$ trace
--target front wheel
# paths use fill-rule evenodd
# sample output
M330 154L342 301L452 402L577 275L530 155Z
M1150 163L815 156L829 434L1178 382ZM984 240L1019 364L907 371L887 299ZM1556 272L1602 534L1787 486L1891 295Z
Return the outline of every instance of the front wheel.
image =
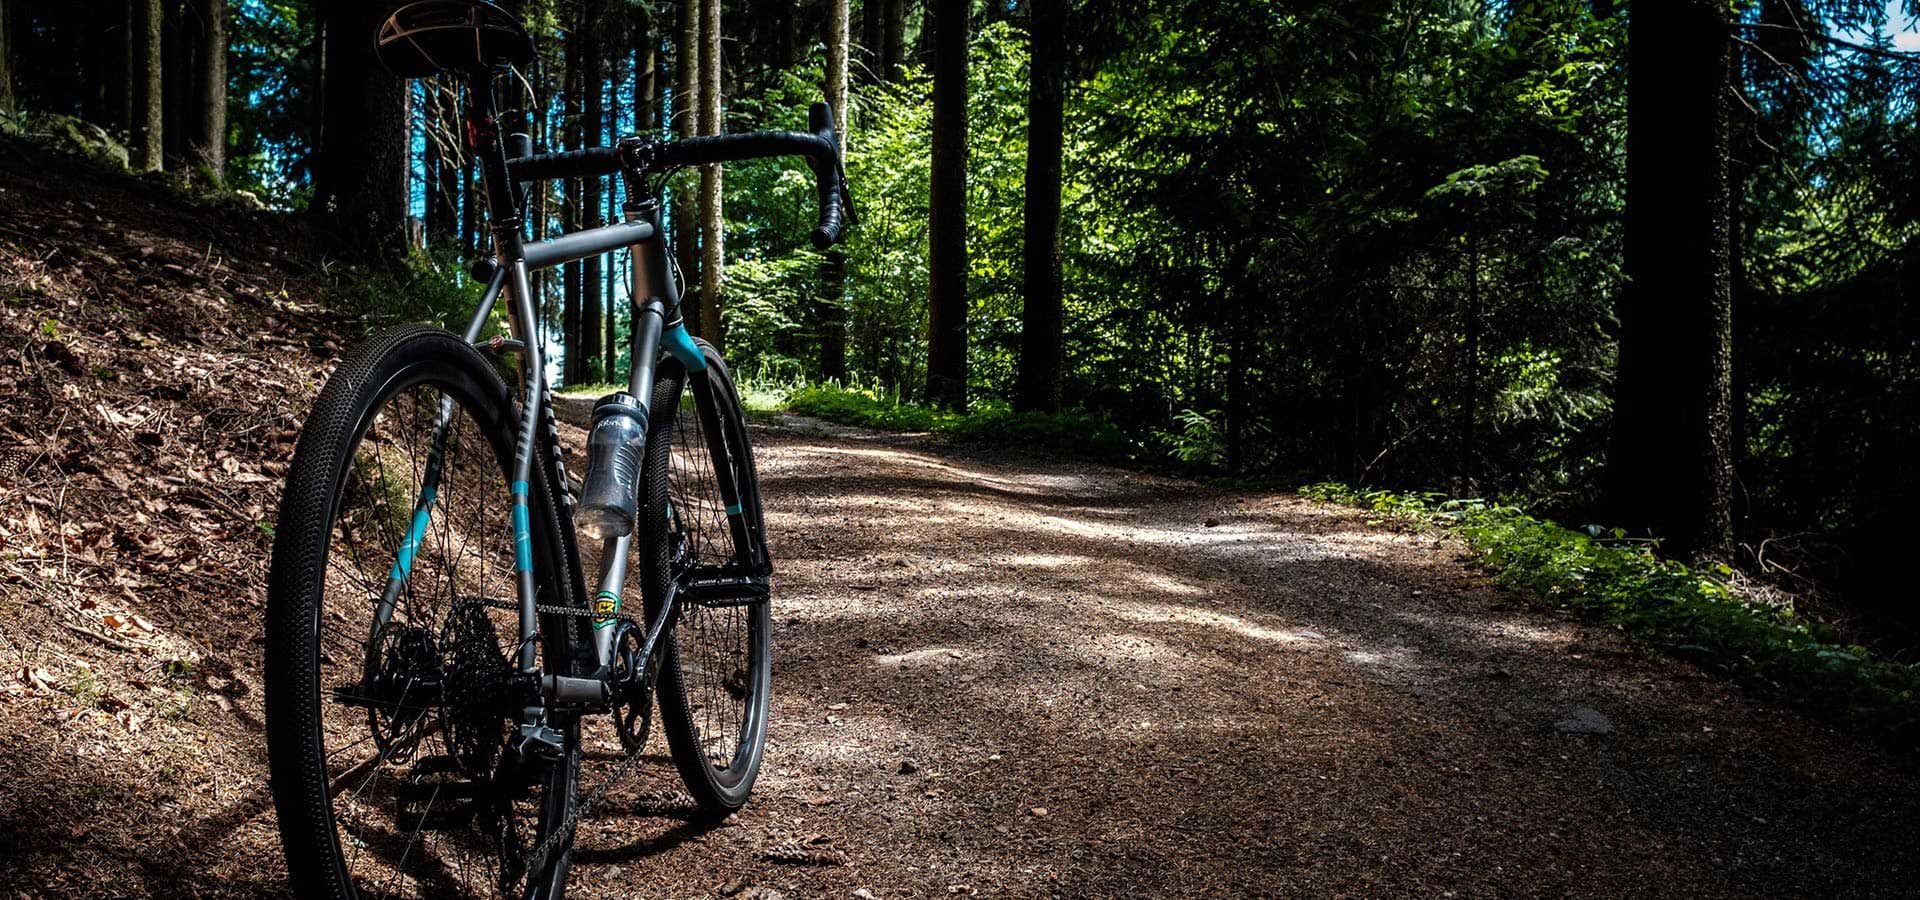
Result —
M770 573L759 487L743 411L725 363L709 344L698 342L707 363L703 371L690 371L672 358L662 362L656 382L642 482L640 558L648 620L659 615L671 590L673 623L662 638L658 694L662 726L680 777L706 817L720 818L745 805L760 767L766 738L771 684L771 624L768 577Z

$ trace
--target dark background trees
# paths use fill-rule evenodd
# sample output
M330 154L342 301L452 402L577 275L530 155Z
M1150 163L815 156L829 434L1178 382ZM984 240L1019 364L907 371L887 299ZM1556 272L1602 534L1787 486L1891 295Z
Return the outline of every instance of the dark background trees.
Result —
M889 402L1049 412L1106 419L1130 436L1142 461L1289 482L1321 478L1515 500L1560 518L1838 590L1887 623L1920 621L1920 612L1888 591L1903 515L1920 500L1914 300L1920 263L1920 68L1899 52L1887 5L1840 0L1448 2L1211 0L961 2L888 0L523 0L540 62L498 89L512 125L548 147L590 146L633 131L675 135L803 126L808 101L838 99L863 225L844 249L818 255L803 243L812 201L803 176L776 162L681 174L668 184L668 212L695 330L726 347L744 379L773 391L825 381ZM459 87L442 80L403 86L367 56L368 5L327 0L130 0L60 5L0 1L0 108L13 130L49 132L48 115L99 128L142 167L210 189L216 182L324 226L329 257L467 289L456 263L488 240L459 130ZM539 300L563 381L619 380L628 300L619 270L594 260L541 276ZM534 196L528 230L542 236L621 215L618 183L573 181Z

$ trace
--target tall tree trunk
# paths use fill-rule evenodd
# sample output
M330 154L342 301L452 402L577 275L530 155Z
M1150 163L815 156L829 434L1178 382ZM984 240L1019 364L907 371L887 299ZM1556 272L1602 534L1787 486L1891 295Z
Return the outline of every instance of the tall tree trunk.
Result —
M618 377L618 360L623 333L619 327L620 322L617 279L619 266L606 265L604 277L605 334L604 348L606 381L622 383L622 379ZM619 221L619 197L610 180L606 196L606 222ZM616 129L617 122L609 122L610 133ZM631 301L630 295L627 299L630 307Z
M460 173L461 243L465 256L472 257L478 253L480 237L478 224L479 200L475 163L471 153L465 153Z
M457 105L439 80L427 81L429 126L433 134L425 149L433 161L435 177L428 182L429 198L430 242L451 247L459 238L460 223L458 210L461 188L459 158L461 141ZM536 198L533 218L537 234L543 227L544 205L541 198Z
M421 219L424 247L436 246L439 232L444 225L438 206L437 190L441 179L441 168L436 137L438 114L431 81L422 81L420 85L417 114L421 120L423 137L419 163L423 187L423 201Z
M1613 434L1608 470L1608 498L1618 524L1663 536L1671 553L1684 557L1723 555L1731 547L1729 413L1731 353L1728 216L1728 140L1725 103L1730 38L1727 6L1720 0L1670 0L1636 5L1629 19L1628 147L1625 258L1627 283L1620 309L1621 331Z
M581 351L582 315L582 262L574 261L562 266L562 312L563 380L568 383L580 383L584 378L584 356ZM584 58L584 41L579 29L570 29L565 44L565 87L562 100L564 143L568 150L581 149ZM582 188L580 179L570 178L563 183L562 232L572 232L580 229L582 221Z
M1068 0L1032 0L1028 151L1026 169L1023 331L1015 409L1052 412L1059 409L1062 359L1063 308L1060 239L1065 74L1067 47L1064 31Z
M165 0L165 23L163 33L163 65L169 74L163 78L163 137L167 169L191 175L198 160L195 143L200 133L201 109L198 100L198 79L202 55L200 10L194 0Z
M968 269L966 238L968 140L967 125L969 0L931 0L934 80L931 162L929 275L930 283L927 400L937 405L964 410L967 402L967 307L966 284Z
M878 77L880 63L878 54L885 34L884 25L885 21L884 6L888 0L862 0L860 15L861 37L858 69L861 83L870 83Z
M367 39L377 24L379 9L348 0L335 0L328 9L326 106L323 111L325 143L321 147L313 210L328 220L327 232L337 253L359 261L384 264L398 260L407 249L407 194L410 122L407 113L406 83L387 74L374 55L372 42Z
M582 96L581 145L588 148L601 146L604 121L605 70L603 45L598 32L601 27L600 4L597 0L585 0L581 8ZM602 369L603 302L602 257L595 254L583 260L581 295L580 353L583 379L604 380ZM603 226L603 178L596 176L582 180L582 228L591 229Z
M1471 491L1477 476L1477 406L1479 394L1480 360L1480 347L1482 336L1480 239L1476 225L1472 226L1468 236L1466 270L1464 371L1456 425L1458 454L1457 475L1461 492Z
M823 378L839 381L846 380L846 316L844 307L846 262L845 252L836 246L825 253L821 267L822 294L815 317L820 331L820 368ZM847 143L849 55L849 0L828 0L826 90L827 100L834 110L836 130L843 149Z
M724 222L722 169L716 164L703 167L701 175L701 225L702 247L701 272L701 315L704 338L717 348L725 347L722 314L724 283ZM700 89L700 123L703 134L716 135L725 131L721 120L722 28L720 0L701 0L702 71Z
M677 36L675 44L675 84L670 98L672 134L679 139L700 134L699 121L701 0L681 0L677 13ZM697 292L690 287L699 283L700 250L697 226L698 208L697 191L675 187L670 200L675 249L682 280L683 301L690 301L693 308L682 310L696 333L706 334L699 309L703 306Z
M131 0L132 24L129 35L131 76L130 165L136 172L151 172L163 170L164 100L162 76L162 40L164 17L161 0Z
M0 114L10 114L16 109L13 88L12 43L11 34L12 0L0 0Z
M227 93L226 60L227 56L226 17L226 0L198 0L201 31L197 106L199 127L191 143L197 161L215 185L224 184L224 173L227 121L226 109Z
M900 79L900 67L905 64L905 31L908 8L907 0L876 0L884 5L884 19L882 28L883 40L880 51L880 80L889 82Z
M636 6L632 26L635 37L633 101L636 130L643 135L655 136L658 125L657 110L657 38L653 31L653 22L646 6Z

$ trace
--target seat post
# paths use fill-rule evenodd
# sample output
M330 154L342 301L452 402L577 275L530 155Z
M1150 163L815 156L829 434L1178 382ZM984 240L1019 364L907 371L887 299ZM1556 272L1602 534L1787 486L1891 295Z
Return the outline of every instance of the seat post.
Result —
M467 76L466 135L469 150L478 159L493 232L495 255L501 265L508 266L524 258L522 224L507 166L503 141L498 125L492 89L493 79L490 71L474 71Z

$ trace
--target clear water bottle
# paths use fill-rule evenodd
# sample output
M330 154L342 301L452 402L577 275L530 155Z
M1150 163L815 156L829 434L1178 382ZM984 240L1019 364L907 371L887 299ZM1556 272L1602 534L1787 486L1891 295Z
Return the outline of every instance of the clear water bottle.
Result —
M648 411L627 392L616 392L600 399L595 407L588 441L587 468L576 519L580 530L589 537L603 540L629 534L633 528L647 425Z

